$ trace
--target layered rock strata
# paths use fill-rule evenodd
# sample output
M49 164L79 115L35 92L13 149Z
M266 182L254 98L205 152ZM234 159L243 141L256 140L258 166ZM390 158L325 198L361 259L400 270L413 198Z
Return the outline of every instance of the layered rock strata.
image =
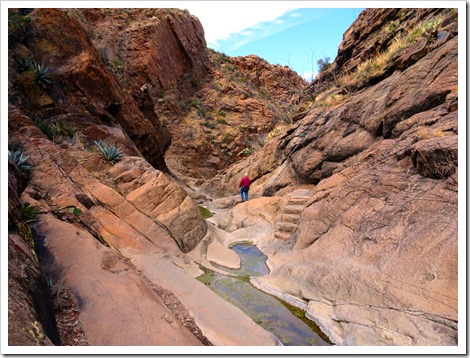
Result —
M287 194L301 184L315 185L301 218L298 235L290 250L275 241L261 244L278 250L267 250L272 271L269 275L255 280L259 287L297 303L339 345L457 345L458 301L457 283L458 275L458 159L458 93L456 20L452 12L431 12L423 14L416 21L442 15L442 24L433 35L425 34L415 42L421 44L404 50L390 65L394 70L358 92L351 91L329 106L314 106L303 118L245 162L235 165L215 179L206 188L220 195L234 191L243 172L247 171L254 180L252 196ZM384 28L383 11L368 11L364 16L371 16ZM346 46L352 39L346 36L341 48ZM413 53L413 61L402 62ZM366 26L357 22L352 27ZM348 62L342 59L337 65Z

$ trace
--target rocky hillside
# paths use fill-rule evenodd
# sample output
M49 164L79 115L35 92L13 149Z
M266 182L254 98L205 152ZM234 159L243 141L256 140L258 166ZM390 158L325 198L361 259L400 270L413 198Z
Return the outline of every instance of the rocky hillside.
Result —
M41 251L41 263L48 285L32 290L28 287L42 276L33 256L28 258L34 266L27 281L23 280L23 269L10 260L10 277L13 288L10 293L11 305L20 297L33 297L27 312L20 310L11 313L11 344L27 344L29 340L16 336L16 332L31 332L29 344L58 343L54 321L35 310L47 304L34 303L47 291L63 293L56 299L61 300L67 291L76 302L92 302L80 308L81 322L91 344L136 344L131 336L123 336L122 324L132 316L145 316L147 311L163 312L157 321L152 314L139 322L142 345L207 344L205 338L195 329L187 330L188 321L195 328L194 320L167 309L160 291L146 281L149 272L143 274L130 260L142 255L174 258L193 249L207 235L207 225L196 205L169 170L166 161L170 161L172 173L182 171L182 178L208 176L243 157L236 155L254 145L284 118L268 115L289 105L297 86L305 86L303 80L288 69L270 65L256 57L232 59L207 49L201 24L186 11L174 9L82 9L9 9L9 148L27 178L27 184L17 186L13 183L23 178L12 177L12 188L17 188L20 202L12 196L8 211L15 212L10 221L11 255L21 255L29 250L14 242L20 237L27 241L21 245ZM159 321L161 332L167 331L170 324L174 333L167 342L159 335L149 335L147 327ZM109 311L106 300L96 301L101 294L98 286L122 302ZM116 275L128 277L119 285L110 285ZM134 298L145 293L149 298L147 303L138 303ZM256 111L246 118L244 110L256 107ZM24 231L32 221L36 231ZM97 321L106 322L106 327L98 326ZM251 134L241 136L245 128ZM118 318L113 310L122 310ZM172 155L164 157L169 148Z
M274 66L255 56L233 58L206 48L203 29L198 20L187 12L175 9L85 9L69 11L69 15L79 21L86 30L96 48L121 85L133 97L142 113L168 129L171 135L171 143L166 160L172 171L180 177L208 178L264 145L269 132L278 125L292 121L301 91L305 89L306 84L297 74L286 67Z
M300 186L310 189L311 194L305 208L297 211L301 216L297 230L292 229L275 239L266 239L259 243L270 254L271 274L256 281L260 287L281 297L295 299L338 345L452 345L457 343L457 255L458 137L457 14L455 10L380 9L364 11L345 34L336 60L326 72L318 77L310 87L313 104L304 117L244 162L233 166L206 186L217 196L225 196L235 192L242 173L247 171L255 183L251 191L256 196L285 196ZM285 222L290 216L282 217L282 208L275 222ZM238 229L238 224L224 222L224 227Z
M248 235L269 256L270 274L252 281L257 286L303 308L336 345L455 345L457 341L457 222L458 158L457 11L450 9L367 9L344 35L336 60L309 85L287 67L270 65L256 56L232 58L206 48L202 24L185 10L169 9L9 9L9 150L17 156L9 165L9 305L18 309L9 311L9 345L89 344L94 345L276 345L279 341L195 279L202 269L234 253L225 248L231 234ZM254 181L248 202L236 205L239 176L246 170ZM194 199L225 210L213 225L206 223Z

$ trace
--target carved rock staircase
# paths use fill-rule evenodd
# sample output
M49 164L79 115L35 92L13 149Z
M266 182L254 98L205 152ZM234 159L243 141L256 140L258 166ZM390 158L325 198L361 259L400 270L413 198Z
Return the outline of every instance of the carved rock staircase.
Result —
M283 240L289 240L298 230L302 214L306 204L311 195L311 191L307 189L298 189L292 192L285 207L279 217L280 221L276 223L274 236L278 239Z

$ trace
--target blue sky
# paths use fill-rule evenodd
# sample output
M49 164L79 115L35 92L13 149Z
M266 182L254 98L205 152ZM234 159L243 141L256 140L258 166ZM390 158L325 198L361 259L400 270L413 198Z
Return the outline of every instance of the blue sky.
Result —
M363 9L359 8L316 8L306 7L298 8L285 1L259 3L254 2L226 2L223 7L211 6L210 10L203 6L187 5L187 9L200 20L204 28L208 47L231 56L243 56L251 54L258 55L273 64L287 65L306 79L311 79L318 71L317 60L329 57L332 63L335 58L344 33L354 21ZM308 6L311 2L299 3Z

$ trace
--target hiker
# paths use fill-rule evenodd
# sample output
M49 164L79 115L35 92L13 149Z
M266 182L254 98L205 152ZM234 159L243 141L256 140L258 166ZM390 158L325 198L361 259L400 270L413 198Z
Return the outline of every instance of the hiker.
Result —
M245 173L239 184L240 192L241 197L244 202L248 200L248 195L249 187L251 183L250 178L249 180L248 175L249 174Z

